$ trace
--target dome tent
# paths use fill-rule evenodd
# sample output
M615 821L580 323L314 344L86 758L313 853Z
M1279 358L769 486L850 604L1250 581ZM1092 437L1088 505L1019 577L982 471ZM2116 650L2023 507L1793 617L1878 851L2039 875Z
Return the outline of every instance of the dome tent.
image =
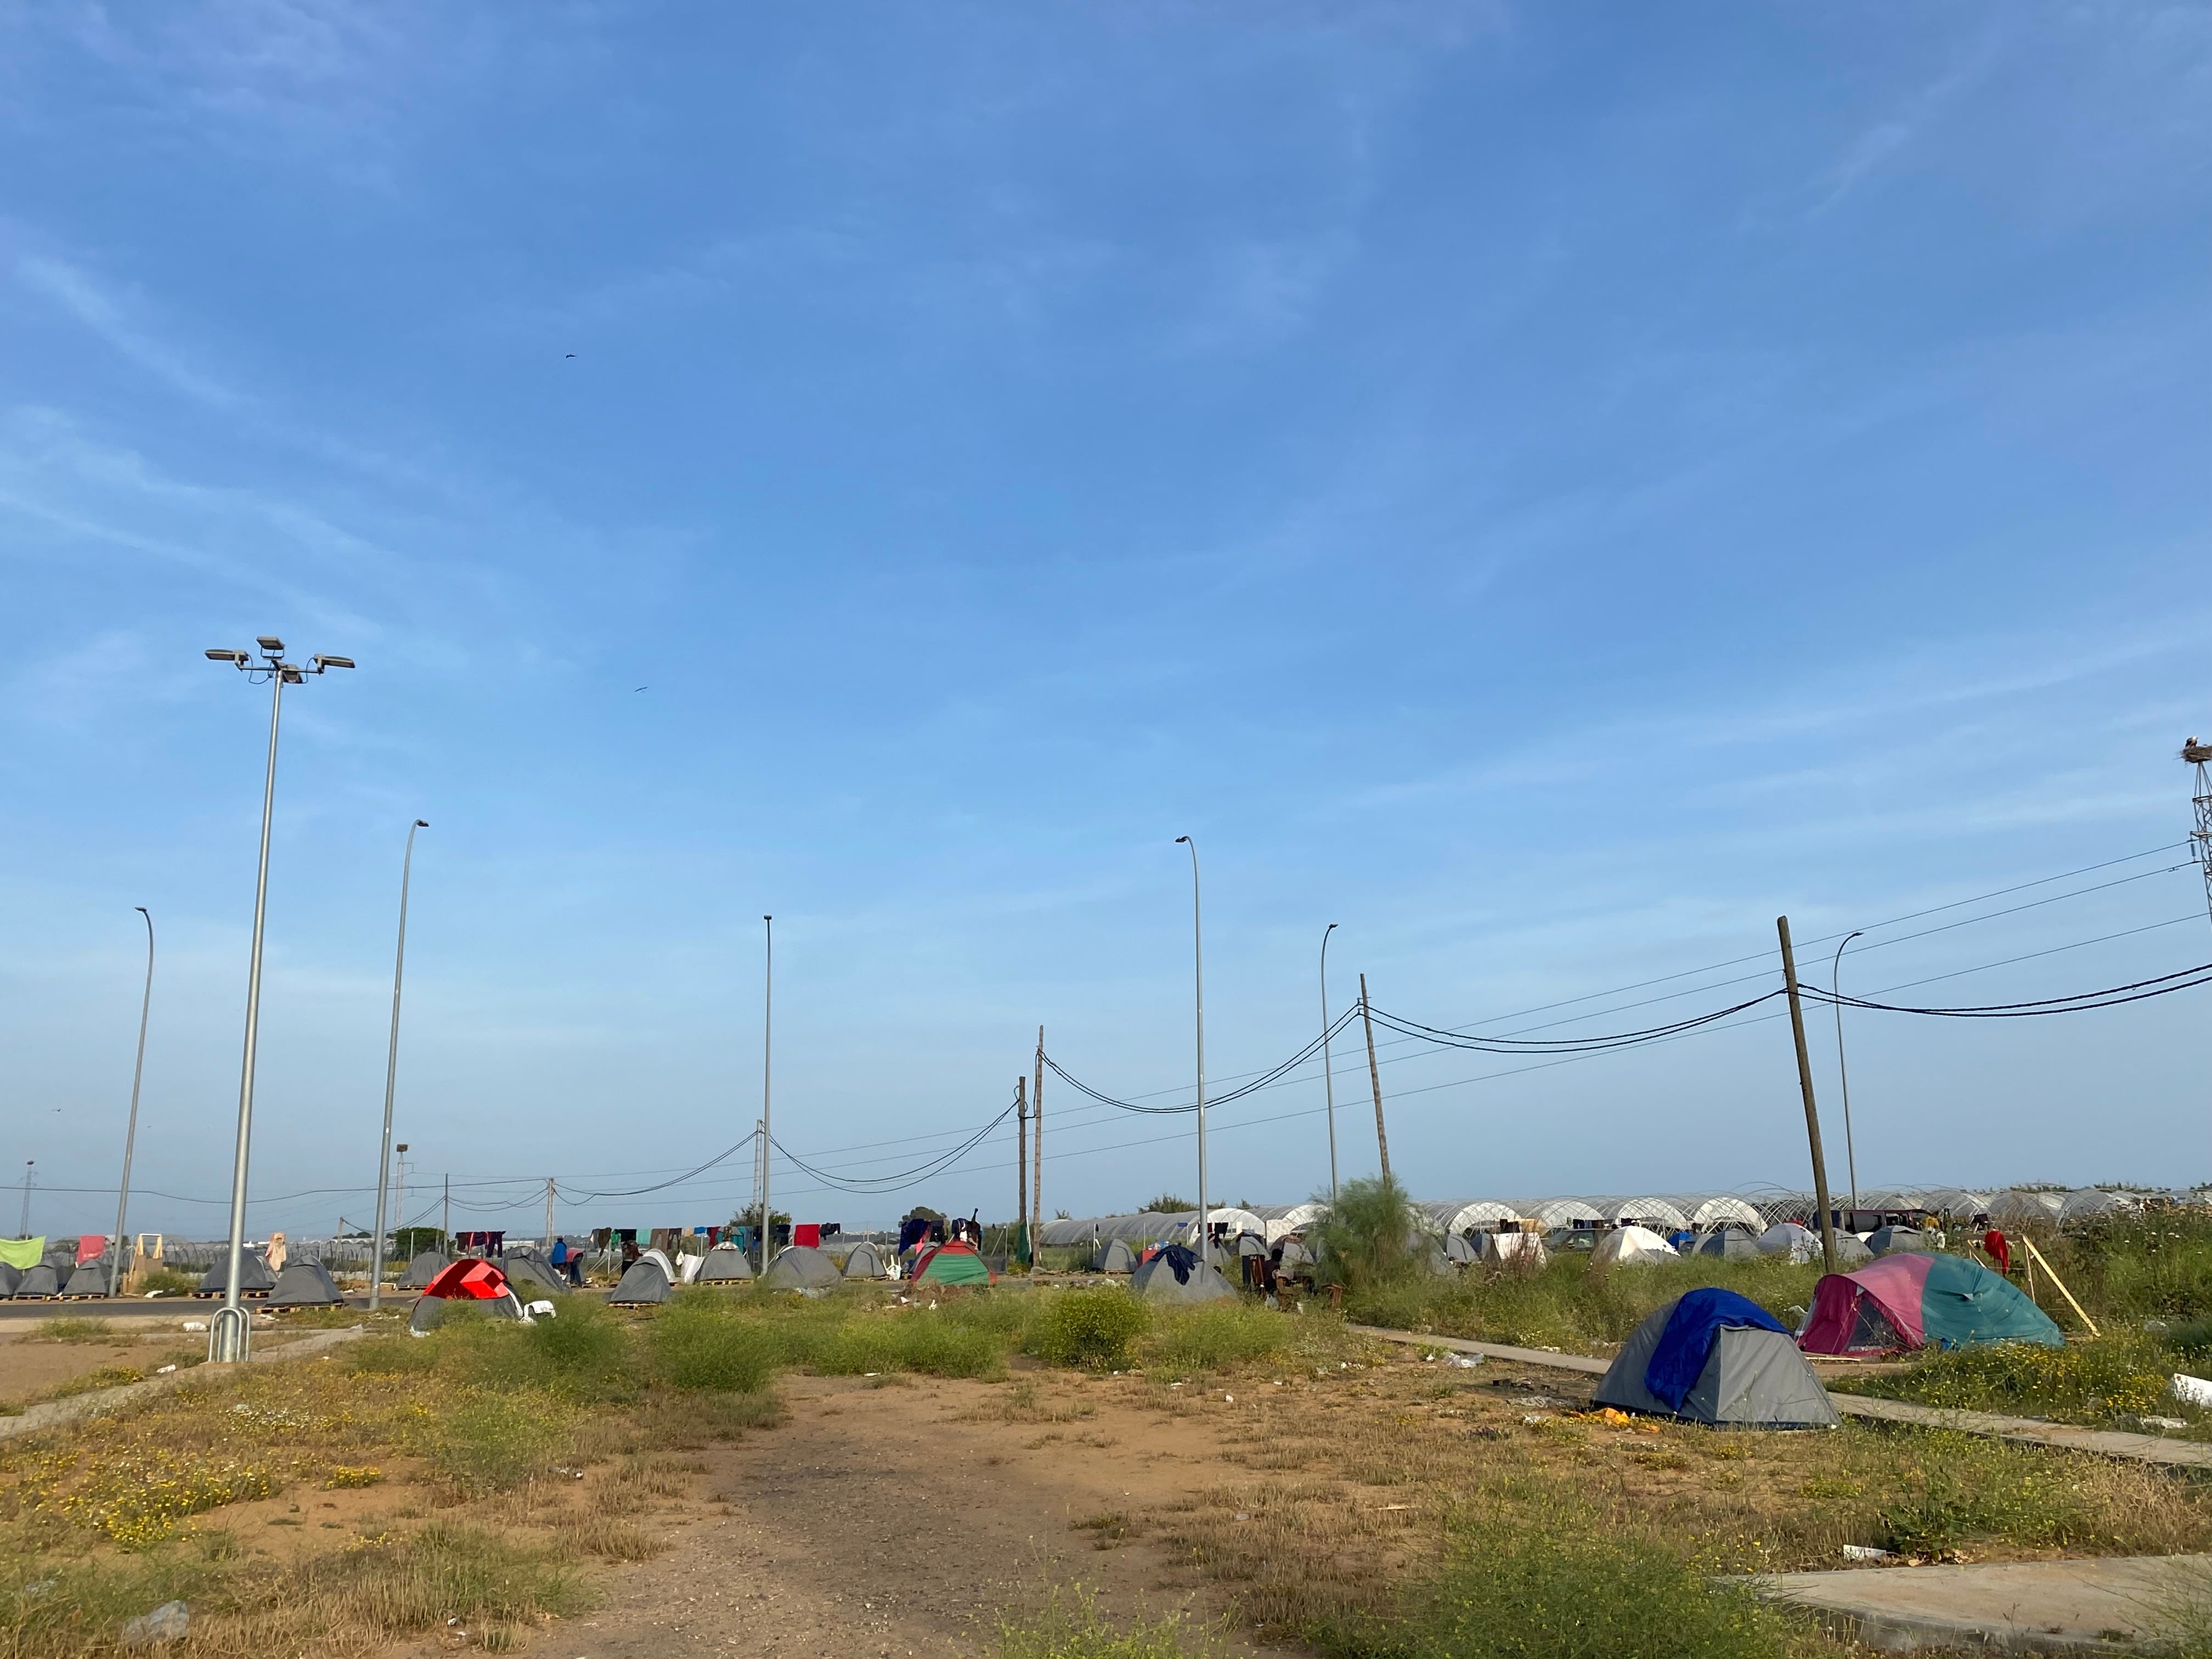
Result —
M611 1306L641 1306L664 1304L672 1297L672 1281L659 1252L650 1252L631 1263L607 1298Z
M341 1305L343 1300L326 1267L319 1261L305 1258L289 1262L281 1273L265 1305L271 1309Z
M708 1252L695 1282L704 1284L739 1282L752 1280L754 1274L750 1261L745 1252L733 1245L723 1244L715 1247Z
M521 1321L528 1317L501 1269L488 1261L465 1258L453 1262L433 1277L411 1310L408 1327L410 1336L427 1336L443 1322L449 1303L460 1303L480 1306L494 1318Z
M42 1300L53 1298L59 1294L60 1282L55 1269L47 1262L42 1261L24 1272L14 1292L14 1299Z
M1663 1237L1644 1227L1632 1224L1617 1228L1601 1236L1592 1250L1589 1267L1594 1271L1615 1266L1677 1259L1677 1253Z
M1734 1226L1725 1226L1703 1235L1684 1249L1683 1254L1689 1256L1716 1257L1729 1260L1763 1260L1759 1244L1750 1235Z
M264 1297L275 1289L276 1277L259 1252L249 1249L241 1251L240 1279L240 1297ZM202 1279L195 1296L204 1298L225 1296L228 1287L228 1253L219 1255Z
M1200 1262L1194 1252L1182 1245L1167 1245L1139 1266L1132 1278L1131 1291L1152 1301L1192 1303L1235 1297L1235 1288L1215 1267Z
M1791 1428L1836 1426L1841 1421L1836 1407L1778 1321L1748 1299L1723 1288L1695 1290L1654 1311L1632 1334L1595 1392L1593 1404L1723 1427Z
M449 1259L442 1251L425 1249L410 1260L398 1285L400 1289L423 1291L449 1263Z
M1547 1254L1543 1237L1539 1233L1500 1231L1480 1235L1480 1255L1483 1261L1493 1264L1516 1262L1533 1268L1540 1268L1547 1264Z
M1125 1240L1115 1238L1104 1241L1094 1253L1091 1269L1097 1273L1123 1274L1133 1273L1138 1266L1137 1257Z
M1924 1252L1929 1243L1923 1231L1891 1225L1875 1230L1864 1242L1870 1254L1876 1257L1899 1252Z
M888 1271L880 1252L873 1243L864 1241L855 1246L847 1256L842 1267L843 1276L849 1279L881 1279L888 1276Z
M842 1276L833 1261L818 1248L793 1244L776 1253L760 1280L764 1288L775 1291L822 1289L838 1283Z
M108 1293L108 1277L105 1262L98 1258L74 1267L66 1279L59 1294L64 1299L82 1299L105 1298Z
M994 1279L988 1265L972 1246L962 1242L955 1241L926 1249L915 1261L910 1277L915 1284L988 1285Z
M23 1276L23 1271L10 1263L0 1261L0 1299L12 1299Z
M568 1295L570 1288L562 1274L552 1266L549 1259L534 1249L520 1248L503 1251L499 1264L519 1294L528 1294L533 1300Z
M2065 1340L2057 1327L2015 1285L1976 1261L1954 1255L1899 1252L1882 1257L1852 1273L1825 1275L1815 1287L1812 1310L1798 1343L1807 1352L1839 1354L1876 1352L1932 1346L1945 1349L2013 1340L2062 1347Z

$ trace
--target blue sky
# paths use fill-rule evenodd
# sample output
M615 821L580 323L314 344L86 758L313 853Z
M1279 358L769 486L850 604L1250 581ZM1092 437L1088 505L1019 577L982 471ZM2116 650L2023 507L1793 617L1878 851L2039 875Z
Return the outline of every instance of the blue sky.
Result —
M369 1213L401 844L420 815L398 1135L471 1225L532 1224L530 1178L635 1187L738 1140L759 1113L762 914L777 915L777 1133L811 1163L873 1174L908 1167L998 1115L1036 1040L1104 1091L1170 1101L1190 1072L1188 833L1205 859L1210 1069L1225 1079L1293 1053L1318 1025L1316 947L1332 921L1331 994L1455 1026L1770 951L1780 911L1807 941L2117 860L2097 872L1882 928L1850 947L1845 988L1985 1003L2126 981L2212 958L2178 744L2212 723L2207 671L2212 22L2193 6L1321 6L376 7L269 1L144 9L56 4L0 12L0 580L13 646L0 677L0 1182L37 1159L36 1231L109 1224L149 904L161 930L134 1218L208 1237L227 1190L266 715L263 696L200 654L264 633L360 660L289 702L271 886L252 1225L313 1231ZM1860 1014L1849 1035L1863 1181L2212 1179L2201 991L2105 1014L1993 1026ZM1386 1048L1394 1162L1425 1197L1719 1188L1806 1179L1787 1025L1772 1022L1546 1070ZM1053 1083L1047 1206L1084 1214L1193 1187L1188 1124L1085 1109ZM1218 1115L1216 1197L1289 1202L1328 1179L1317 1071ZM1011 1126L954 1172L895 1198L855 1199L781 1169L800 1218L881 1221L908 1202L1011 1210ZM1720 1006L1765 959L1572 1006L1595 1031ZM661 1197L563 1207L564 1225L719 1220L749 1184L743 1161ZM1337 1049L1345 1173L1376 1161L1362 1056ZM1833 1027L1812 1031L1836 1147Z

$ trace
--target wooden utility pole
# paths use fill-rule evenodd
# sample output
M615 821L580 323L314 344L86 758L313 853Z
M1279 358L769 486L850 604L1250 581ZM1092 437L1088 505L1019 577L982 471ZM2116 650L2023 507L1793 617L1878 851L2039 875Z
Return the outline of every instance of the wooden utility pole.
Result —
M1035 1260L1035 1246L1029 1211L1029 1182L1026 1085L1027 1079L1018 1074L1016 1108L1018 1121L1018 1226L1026 1243L1032 1268ZM1010 1255L1018 1257L1020 1250L1010 1249Z
M1044 1027L1040 1024L1035 1060L1034 1080L1030 1096L1034 1132L1031 1139L1032 1177L1030 1184L1032 1261L1041 1247L1042 1223L1042 1100L1044 1079Z
M546 1182L546 1223L544 1244L549 1258L554 1242L556 1198L556 1178L549 1177Z
M1832 1273L1838 1271L1833 1220L1800 994L1788 917L1778 917L1778 927L1797 1066L1805 1113L1826 1272Z
M1360 975L1360 1004L1370 1073L1370 1085L1375 1107L1382 1176L1386 1184L1391 1182L1391 1176L1383 1110L1379 1085L1379 1070L1376 1060L1364 976L1363 972Z

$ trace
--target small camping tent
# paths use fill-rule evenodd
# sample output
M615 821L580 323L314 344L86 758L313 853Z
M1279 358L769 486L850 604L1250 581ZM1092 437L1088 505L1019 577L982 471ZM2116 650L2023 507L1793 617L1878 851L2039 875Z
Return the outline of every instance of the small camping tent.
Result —
M993 1277L987 1262L973 1247L957 1240L925 1249L916 1260L910 1277L915 1284L988 1285Z
M23 1276L23 1271L12 1264L0 1261L0 1299L12 1299Z
M1926 1252L1930 1245L1923 1231L1895 1225L1887 1225L1873 1231L1864 1241L1870 1254L1876 1257L1900 1252Z
M820 1289L836 1284L842 1277L835 1262L817 1248L793 1244L776 1253L761 1279L763 1287L775 1291Z
M449 1265L449 1260L443 1252L434 1249L424 1249L411 1259L399 1283L399 1289L425 1291L436 1275Z
M1191 1303L1234 1297L1235 1288L1215 1267L1200 1262L1194 1252L1183 1245L1172 1244L1162 1247L1138 1267L1132 1278L1132 1291L1154 1301Z
M53 1298L59 1294L60 1283L55 1269L47 1262L42 1261L23 1273L15 1291L15 1300L41 1300Z
M108 1293L108 1277L105 1262L96 1259L75 1267L66 1279L59 1295L65 1299L105 1298Z
M1819 1237L1800 1222L1790 1220L1776 1223L1755 1240L1756 1247L1762 1255L1783 1259L1791 1265L1802 1265L1820 1258L1821 1247Z
M1542 1234L1526 1231L1499 1231L1479 1234L1479 1248L1481 1261L1493 1265L1511 1262L1539 1269L1547 1264L1547 1255Z
M1592 1271L1640 1262L1676 1260L1677 1253L1663 1237L1640 1225L1631 1224L1615 1228L1603 1235L1593 1248L1589 1264Z
M1091 1263L1091 1271L1106 1273L1131 1273L1136 1269L1137 1259L1127 1242L1119 1238L1112 1238L1104 1241L1094 1253Z
M426 1336L442 1322L449 1304L460 1303L480 1305L494 1318L520 1320L527 1317L520 1302L500 1268L489 1261L465 1257L449 1263L431 1279L410 1312L408 1329L411 1335Z
M672 1279L663 1263L666 1259L659 1251L649 1251L630 1265L607 1298L610 1304L623 1306L652 1305L668 1302L672 1293Z
M570 1286L546 1256L533 1249L521 1248L504 1251L500 1259L501 1267L519 1295L526 1295L533 1300L568 1295Z
M2056 1325L2011 1282L1976 1261L1954 1255L1899 1252L1884 1256L1851 1273L1826 1275L1819 1281L1800 1345L1808 1352L1839 1354L1915 1349L1929 1344L1946 1349L2011 1340L2059 1347L2065 1340Z
M846 1258L842 1267L843 1275L849 1279L878 1279L888 1277L888 1271L881 1254L872 1242L864 1241L854 1246Z
M750 1261L744 1251L732 1245L724 1244L709 1250L696 1282L703 1283L729 1283L750 1280L754 1276Z
M241 1252L240 1292L241 1297L258 1297L266 1296L275 1289L276 1278L259 1253L248 1249ZM225 1296L228 1287L228 1256L220 1253L201 1280L195 1295L201 1298Z
M1724 1289L1707 1288L1689 1292L1647 1316L1624 1346L1594 1395L1594 1403L1633 1412L1669 1416L1716 1426L1794 1428L1836 1425L1841 1421L1836 1408L1778 1321L1747 1299Z
M340 1305L343 1299L325 1267L319 1261L305 1257L290 1261L281 1272L265 1305L271 1309Z
M1686 1255L1736 1260L1760 1260L1762 1253L1758 1244L1749 1234L1734 1227L1724 1227L1701 1236L1682 1253Z

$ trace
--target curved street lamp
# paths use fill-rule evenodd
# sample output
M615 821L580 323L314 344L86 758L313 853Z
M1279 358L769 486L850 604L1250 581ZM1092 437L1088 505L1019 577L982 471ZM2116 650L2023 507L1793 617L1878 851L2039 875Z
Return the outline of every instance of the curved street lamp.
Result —
M144 920L147 932L148 952L140 1031L137 1044L118 1209L113 1256L111 1262L107 1294L111 1299L118 1294L128 1200L146 1042L155 953L155 935L149 909L142 906L134 907Z
M1858 1191L1856 1176L1855 1148L1853 1144L1847 1068L1845 1065L1839 975L1840 958L1844 948L1851 940L1862 936L1863 929L1850 933L1839 944L1832 965L1832 988L1836 994L1835 1013L1844 1118L1846 1133L1847 1165L1853 1212L1858 1208Z

